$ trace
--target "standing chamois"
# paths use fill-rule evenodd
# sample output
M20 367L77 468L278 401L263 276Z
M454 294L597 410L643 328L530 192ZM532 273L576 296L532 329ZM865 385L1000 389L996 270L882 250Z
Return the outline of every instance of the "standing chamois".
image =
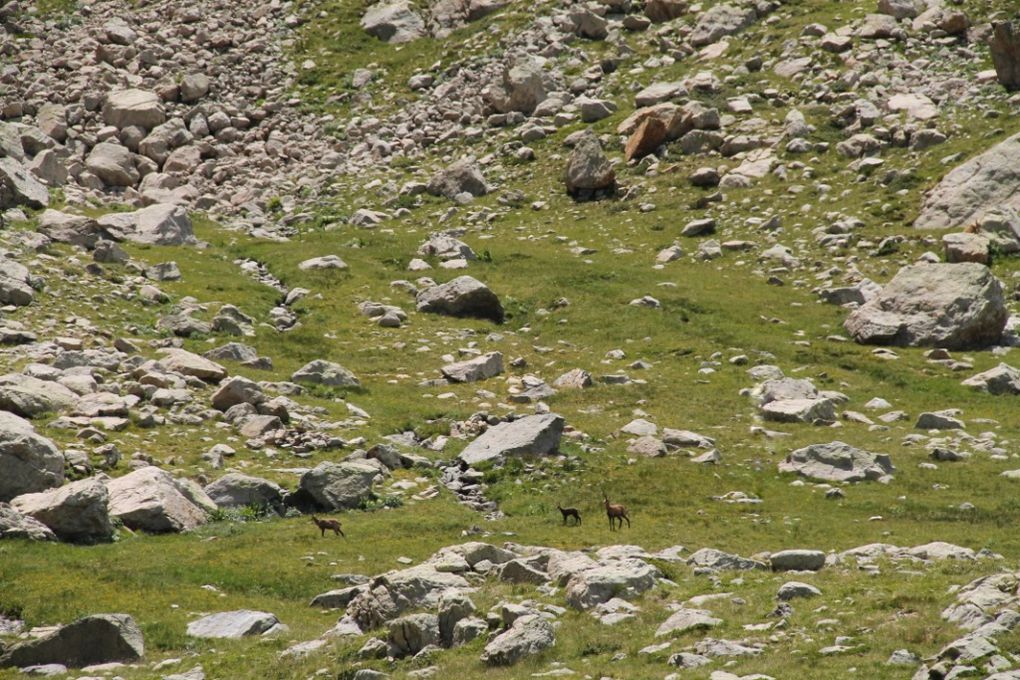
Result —
M561 513L563 517L563 525L567 524L567 519L571 517L575 519L576 521L574 525L578 526L582 523L578 509L569 507L568 508L564 508L557 504L557 508Z
M626 507L619 504L611 504L607 495L603 491L604 499L604 503L609 521L611 532L617 529L615 521L619 519L619 528L622 528L623 521L627 520L628 528L632 525L628 516Z
M339 521L334 519L329 519L321 520L312 514L311 519L321 531L321 537L325 537L325 530L332 530L335 535L339 535L346 538Z

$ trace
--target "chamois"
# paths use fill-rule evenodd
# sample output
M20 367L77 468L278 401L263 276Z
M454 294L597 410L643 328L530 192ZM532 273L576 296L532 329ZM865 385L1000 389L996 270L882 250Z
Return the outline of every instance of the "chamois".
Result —
M334 519L329 519L321 520L312 514L311 519L321 531L321 537L325 537L325 530L332 530L335 535L346 537L342 530L340 522Z
M576 508L564 508L557 504L557 508L561 513L563 517L563 524L567 524L567 519L572 517L576 520L575 525L581 525L581 520L579 512Z
M607 495L603 491L604 499L604 503L609 521L611 532L617 529L615 520L619 520L619 528L622 528L623 521L626 520L629 529L631 525L628 515L626 507L619 504L611 504Z

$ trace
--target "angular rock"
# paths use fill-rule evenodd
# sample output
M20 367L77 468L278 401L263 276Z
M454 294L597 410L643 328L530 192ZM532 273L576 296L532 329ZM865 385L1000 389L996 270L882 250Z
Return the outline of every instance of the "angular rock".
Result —
M503 370L503 358L501 352L491 352L484 355L463 361L450 364L443 366L441 370L444 377L453 382L461 383L481 381L499 375Z
M208 514L216 509L216 505L197 484L172 477L170 473L153 466L148 466L107 482L110 515L119 519L130 529L156 533L188 531L208 521Z
M259 385L247 378L240 376L233 376L221 382L219 388L212 396L211 401L213 408L224 411L238 404L244 403L257 406L268 399Z
M159 96L155 92L136 89L129 89L124 91L113 92L108 95L102 110L103 118L106 123L120 129L135 126L148 130L153 128L165 122L165 113Z
M62 626L40 638L19 644L0 655L0 667L26 667L50 664L59 664L73 669L100 664L137 661L144 656L144 645L142 633L132 617L126 614L98 614L84 617L70 624Z
M33 418L50 413L57 413L71 407L77 399L77 395L59 383L41 380L27 375L17 373L0 376L0 409L28 418Z
M700 609L682 608L677 610L664 622L656 630L655 636L660 637L680 633L684 633L691 630L700 630L712 628L722 623L721 619L714 617L710 611Z
M833 482L852 482L868 480L876 480L892 473L894 468L888 455L871 453L851 446L838 440L827 444L815 444L793 451L778 466L780 472L793 472L809 478Z
M992 60L999 82L1009 91L1020 90L1020 25L1006 21L1001 21L993 24L993 34L989 44Z
M192 223L187 211L179 205L167 204L154 204L133 213L134 223L134 230L127 233L127 240L139 243L158 245L193 245L198 242L194 235Z
M510 666L525 657L539 653L555 644L555 636L553 626L539 615L526 615L516 619L509 629L497 636L487 644L481 656L482 663L492 666Z
M439 621L437 615L425 613L419 613L397 618L389 623L389 640L397 656L407 656L416 654L427 646L438 644L440 640Z
M19 263L7 258L1 258L0 263L0 304L6 304L18 306L30 305L34 298L35 291L31 285L33 281L28 269Z
M449 316L488 319L498 323L504 320L504 312L498 297L484 284L470 276L460 276L447 283L427 288L417 293L416 306L418 311L442 314Z
M0 502L0 539L8 538L41 541L53 541L58 539L53 531L41 522L30 516L22 514L7 503Z
M378 466L359 462L351 461L339 463L324 462L303 474L298 485L302 491L308 494L316 506L324 510L336 510L356 508L374 496L372 488L377 477L382 475Z
M337 387L360 387L360 381L351 371L338 364L323 360L313 360L302 367L292 374L291 380L295 382L302 382Z
M89 543L111 540L114 532L107 506L109 495L103 483L95 478L88 478L48 491L21 495L11 500L11 506L21 513L32 517L50 528L60 540L75 542Z
M1009 394L1015 395L1020 393L1020 370L1001 362L997 367L987 370L965 380L960 384L996 395Z
M279 509L283 504L284 490L277 484L268 480L239 473L228 473L210 484L204 487L204 491L211 501L218 507L253 507Z
M656 567L638 559L618 560L575 573L568 582L566 588L566 602L577 609L585 610L607 601L614 597L625 599L632 598L654 586L661 573Z
M567 194L578 200L591 200L602 194L612 194L615 190L616 182L614 169L605 154L597 137L587 130L574 147L567 164L565 176Z
M767 566L760 562L711 548L702 548L691 555L686 562L693 567L716 570L742 570L763 569Z
M452 200L462 193L467 193L473 196L483 196L489 192L489 188L477 164L473 159L466 158L457 161L434 175L429 182L426 189L431 194L437 196L443 196Z
M212 614L191 622L187 625L187 634L192 637L222 639L238 639L245 637L270 634L276 631L282 625L275 615L267 612L248 610L239 610Z
M38 231L56 242L66 243L91 249L95 247L100 238L104 236L104 231L96 220L85 216L69 214L48 208L39 218Z
M491 427L467 446L458 456L461 460L470 465L511 456L526 455L544 455L557 452L564 425L564 419L556 414L531 415L511 422L505 422Z
M821 595L821 591L817 587L801 582L792 581L783 584L779 589L777 593L777 599L781 601L787 601L798 598L816 597Z
M112 187L130 187L136 185L140 179L140 175L136 167L133 155L127 148L118 144L107 142L101 142L93 147L85 161L86 168L102 181L106 185Z
M160 350L161 357L158 361L159 366L166 371L194 377L211 382L218 382L227 376L227 371L221 366L201 356L179 348L165 348Z
M1000 283L985 265L972 263L914 265L902 268L877 296L853 312L843 325L857 342L865 344L882 344L902 346L936 346L952 350L978 348L999 342L1008 316Z
M413 10L408 0L397 0L393 2L380 2L370 7L361 20L361 26L367 33L388 43L395 44L410 42L427 35L424 22L421 16Z
M729 4L719 4L701 13L692 33L688 39L693 46L700 47L713 43L725 36L734 34L743 30L753 24L757 18L757 13L753 7L746 6L742 7Z
M301 262L299 265L299 269L307 271L308 270L346 269L349 266L338 256L334 255L327 255L309 259Z
M914 227L924 229L963 228L981 217L983 213L993 208L1004 208L1020 209L1020 132L1008 138L951 170L936 186L925 195L919 216L914 222Z
M0 157L0 210L20 206L24 206L34 209L41 209L47 207L49 200L48 189L42 184L22 165L15 158L5 157Z
M835 420L835 410L832 402L828 399L789 399L772 401L761 406L761 412L765 420L777 422L831 422Z

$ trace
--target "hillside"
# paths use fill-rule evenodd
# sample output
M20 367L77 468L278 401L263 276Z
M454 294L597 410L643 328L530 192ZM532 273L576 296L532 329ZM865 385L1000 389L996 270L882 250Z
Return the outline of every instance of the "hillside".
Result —
M530 678L1020 678L1020 519L1017 403L1020 374L1020 16L1012 0L705 1L325 0L238 2L15 0L0 7L0 645L0 677L219 679Z

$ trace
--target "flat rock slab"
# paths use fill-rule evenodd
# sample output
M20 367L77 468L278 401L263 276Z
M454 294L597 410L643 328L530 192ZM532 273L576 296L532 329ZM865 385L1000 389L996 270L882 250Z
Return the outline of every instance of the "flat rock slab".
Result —
M460 383L480 381L499 375L503 370L503 355L499 352L492 352L470 359L445 365L441 370L444 377L451 381Z
M539 615L526 615L516 619L509 629L500 634L487 644L481 656L483 663L492 666L509 666L528 656L534 655L555 644L555 634L552 625Z
M144 656L144 645L142 633L132 617L126 614L99 614L85 617L58 629L40 638L17 645L0 656L0 668L56 664L74 668L107 663L136 661Z
M209 615L188 624L187 631L188 636L203 638L218 638L237 639L250 636L271 634L282 625L275 615L267 612L248 610L238 610L236 611L222 612Z
M512 455L543 455L557 452L564 425L564 419L556 414L545 414L525 417L511 422L501 423L492 427L473 441L460 453L459 458L471 465Z
M722 620L713 616L710 611L699 609L681 608L676 611L664 622L660 625L655 634L658 637L695 630L707 629L720 625Z
M849 482L879 479L892 473L894 468L888 455L868 452L838 441L825 444L815 444L797 450L788 455L778 466L780 472L794 472L807 477L824 481Z

